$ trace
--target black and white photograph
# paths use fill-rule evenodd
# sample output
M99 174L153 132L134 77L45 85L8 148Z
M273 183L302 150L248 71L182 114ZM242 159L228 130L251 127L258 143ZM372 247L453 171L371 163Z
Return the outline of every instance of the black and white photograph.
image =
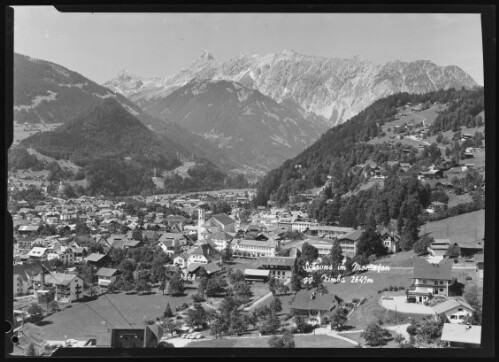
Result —
M194 349L199 348L322 349L472 349L483 348L484 290L486 243L486 129L494 119L485 110L483 27L480 13L192 12L63 12L50 5L13 7L12 142L7 147L7 210L13 227L6 241L12 250L12 356L56 356L59 350L78 349L83 357L91 349Z

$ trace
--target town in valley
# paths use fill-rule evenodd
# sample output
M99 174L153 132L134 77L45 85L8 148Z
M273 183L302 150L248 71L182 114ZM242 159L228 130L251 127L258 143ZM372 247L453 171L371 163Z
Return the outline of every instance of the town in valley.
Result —
M279 49L274 53L255 55L240 54L222 62L206 51L191 66L165 78L139 76L123 72L99 84L60 64L14 52L14 141L8 152L8 211L12 219L13 279L13 355L49 356L64 348L194 348L198 347L316 348L477 348L481 346L485 235L485 127L484 88L458 66L440 66L426 60L390 61L380 65L357 57L329 58Z

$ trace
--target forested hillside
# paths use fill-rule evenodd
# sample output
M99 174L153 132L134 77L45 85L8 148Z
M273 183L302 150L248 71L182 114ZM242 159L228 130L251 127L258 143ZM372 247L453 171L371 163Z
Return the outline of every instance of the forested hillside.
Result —
M417 149L407 146L369 145L365 143L371 139L377 137L382 124L393 120L398 108L408 104L419 104L432 103L451 104L449 108L438 116L444 119L449 118L454 111L462 115L459 119L466 119L468 115L473 117L483 110L483 88L468 90L463 89L459 91L452 89L420 94L399 93L377 101L360 113L343 124L330 129L316 142L295 158L287 161L280 167L268 173L260 182L256 203L263 206L269 200L274 200L280 204L287 202L289 197L309 188L325 185L328 175L340 179L340 184L352 176L347 176L348 170L352 167L371 159L377 162L389 161L412 162L416 160ZM436 126L435 131L452 129L452 123L441 122L440 126Z

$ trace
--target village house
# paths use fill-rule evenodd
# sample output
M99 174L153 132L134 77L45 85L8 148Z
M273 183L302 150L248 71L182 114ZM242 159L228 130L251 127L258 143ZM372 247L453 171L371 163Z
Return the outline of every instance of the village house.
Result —
M296 220L298 221L293 221L291 224L291 230L299 231L300 232L304 232L312 227L318 226L320 224L316 223L307 221L300 221Z
M449 323L464 323L466 319L472 315L474 310L470 305L463 300L459 298L453 298L445 301L434 306L433 307L436 317L441 315L445 315Z
M214 248L211 244L207 242L203 242L189 250L187 253L188 256L186 265L187 267L192 263L205 264L212 263L216 263L221 264L222 261L220 252Z
M300 320L311 325L320 325L329 323L329 313L339 305L339 299L335 296L328 294L317 293L314 291L303 290L296 293L291 305L290 308L294 315L296 320Z
M212 243L213 243L214 247L219 251L225 250L227 246L229 246L234 238L233 234L231 234L221 231L223 232L219 232L211 234L207 236L206 240Z
M332 239L341 237L345 235L354 231L355 229L348 227L331 226L323 225L319 225L317 226L311 226L309 229L309 234L315 236Z
M483 246L481 241L476 241L478 242L459 242L455 244L459 247L459 252L460 256L465 257L471 257L477 254L479 254L483 253Z
M49 287L55 288L55 301L73 301L83 298L83 290L84 282L82 278L76 274L62 273L55 273L45 274L43 271L33 278L34 284L34 288L38 290L48 286Z
M238 255L250 257L275 256L278 242L273 240L262 241L256 240L235 240L230 244L232 250L235 255Z
M296 257L289 257L276 256L272 257L262 257L258 259L258 269L265 270L269 270L269 276L279 279L290 279L293 275L295 271L296 267Z
M46 261L49 259L49 255L51 254L55 254L55 251L51 248L37 247L33 247L28 253L29 260L36 261Z
M355 230L351 232L338 238L338 240L344 254L349 255L355 255L357 251L357 245L360 238L363 233L363 230Z
M479 348L481 343L481 339L482 327L473 325L464 324L448 323L444 323L440 339L443 342L447 342L448 347L463 348Z
M182 269L186 268L187 266L187 261L189 257L190 256L186 253L181 253L181 254L173 258L173 263L178 266Z
M107 254L93 253L92 253L85 258L86 263L95 267L96 268L100 268L104 266L109 262L110 262L110 258Z
M31 344L34 347L36 356L41 356L44 352L44 348L47 344L47 340L45 338L46 332L41 328L31 323L24 323L17 331L16 335L18 339L18 342L14 344L14 346L12 354L17 356L22 355L26 355Z
M435 239L433 243L432 244L428 246L428 251L433 257L442 259L446 257L450 244L450 239Z
M13 272L13 281L14 291L13 296L15 297L30 294L32 294L33 282L33 278L41 272L42 272L42 266L49 269L49 263L45 261L44 262L28 264L20 264L14 265Z
M18 232L21 236L25 237L30 236L34 237L33 236L37 235L42 226L38 225L23 225L18 228Z
M385 228L379 233L382 239L383 244L388 253L396 253L400 251L401 250L400 245L400 237L397 231L391 231Z
M413 283L406 291L407 301L411 299L419 304L432 298L436 295L440 295L448 297L449 293L449 285L452 279L452 271L453 261L448 259L441 260L439 264L433 264L422 258L415 259L413 274Z
M115 282L119 273L120 272L116 269L103 267L98 270L96 274L98 278L98 284L99 286L108 287L111 283Z

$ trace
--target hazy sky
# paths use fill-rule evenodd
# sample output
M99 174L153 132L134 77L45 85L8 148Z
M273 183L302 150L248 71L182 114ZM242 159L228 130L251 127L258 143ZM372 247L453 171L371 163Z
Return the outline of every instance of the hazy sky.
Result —
M397 59L403 61L430 60L439 65L457 65L470 74L478 83L483 85L483 67L480 14L287 14L235 13L206 14L194 13L61 13L49 6L15 6L15 52L58 63L99 83L112 79L121 69L143 76L164 76L172 74L191 64L206 50L222 61L241 54L265 54L290 49L302 54L331 57L350 57L356 55L376 63Z

